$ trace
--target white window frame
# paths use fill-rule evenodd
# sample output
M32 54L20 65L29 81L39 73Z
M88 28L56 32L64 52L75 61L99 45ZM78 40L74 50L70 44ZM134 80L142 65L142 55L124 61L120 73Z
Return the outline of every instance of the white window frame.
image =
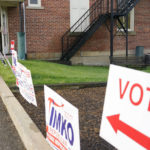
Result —
M5 7L0 7L1 14L0 12L1 16L0 14L1 24L1 29L2 43L2 50L4 54L8 54L9 52L9 36L8 23L8 19L7 8Z
M129 33L130 32L133 32L134 30L134 15L135 17L134 11L134 7L130 12L130 28L128 28ZM123 31L123 29L120 29L120 31ZM119 29L118 28L118 30L119 30Z
M41 0L37 0L38 3L36 4L32 4L31 5L30 0L28 0L28 6L31 7L41 7Z
M133 8L130 13L130 29L127 30L132 31L134 31L134 19L135 13L134 12L134 8Z

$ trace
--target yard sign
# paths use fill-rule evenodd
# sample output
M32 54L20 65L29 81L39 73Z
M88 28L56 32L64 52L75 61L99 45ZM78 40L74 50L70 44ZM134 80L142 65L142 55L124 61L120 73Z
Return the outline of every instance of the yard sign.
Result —
M18 60L17 57L17 52L14 50L10 51L12 52L12 70L15 76L16 76L16 69Z
M12 52L15 48L15 41L13 40L11 40L11 44L10 48L11 46L11 50Z
M51 146L54 150L80 150L80 145L79 126L79 122L78 109L64 99L51 89L46 86L44 86L45 100L46 121L46 139Z
M150 150L150 74L126 68L113 65L110 65L109 75L108 80L105 99L101 125L100 130L100 136L120 150Z
M20 63L18 61L17 56L17 52L14 50L13 49L14 46L12 46L13 44L11 45L12 47L12 51L11 49L12 55L12 69L14 74L16 78L16 85L18 86L20 93L28 102L33 104L33 105L37 106L37 104L35 94L34 88L33 84L30 70L29 70L24 66Z
M37 104L35 94L34 88L33 84L30 70L29 70L24 66L18 62L17 61L16 74L16 79L17 83L16 81L18 88L19 86L19 90L21 94L28 102L33 104L33 105L37 106Z

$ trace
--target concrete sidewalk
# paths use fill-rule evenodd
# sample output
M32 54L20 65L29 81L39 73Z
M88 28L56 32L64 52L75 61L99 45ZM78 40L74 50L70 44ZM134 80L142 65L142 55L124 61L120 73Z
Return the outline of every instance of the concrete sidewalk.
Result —
M0 150L26 150L23 144L15 127L3 103L1 97L0 100Z
M17 150L15 147L17 144L16 140L17 141L18 139L18 146L23 146L21 147L18 147L18 150L47 150L52 150L52 149L48 143L45 139L45 138L32 120L29 116L25 111L18 101L14 96L2 78L0 76L0 99L1 103L0 105L3 107L0 107L0 120L1 118L0 125L2 121L4 121L2 126L1 124L0 127L0 143L1 145L1 141L3 144L6 142L8 145L6 145L0 146L0 150L10 150L6 148L8 147L9 148L10 147L11 149L12 150ZM12 145L8 146L9 144L9 139L10 141L12 140L11 137L13 138ZM17 134L13 136L16 127L17 133L18 131L19 137ZM6 121L9 117L9 115L12 121L13 122L10 121ZM14 123L15 127L11 124L8 123L9 122ZM19 138L20 138L23 144L21 145ZM7 123L11 125L7 127ZM15 146L14 147L14 149L11 147L11 146ZM12 128L12 131L10 130L8 130ZM6 112L7 109L8 115ZM4 111L6 114L4 115ZM5 129L5 125L6 123L6 127ZM3 108L7 107L6 108L6 109ZM5 118L3 117L4 116L5 116ZM1 119L3 118L4 120Z

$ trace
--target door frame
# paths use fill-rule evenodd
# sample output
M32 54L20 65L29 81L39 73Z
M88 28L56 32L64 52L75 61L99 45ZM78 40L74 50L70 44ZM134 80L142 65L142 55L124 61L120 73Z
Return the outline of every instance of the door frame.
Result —
M70 0L70 27L72 27L78 20L90 7L90 0L86 0L82 0L82 5L80 2L79 4L74 2L78 0ZM82 26L80 30L80 25L76 31L74 31L74 27L75 29L76 27L75 25L71 32L73 31L76 32L82 32L84 31L84 27L85 29L90 23L90 18L87 18L86 23L85 21L83 25L82 23ZM78 11L75 13L74 10ZM84 1L87 2L83 4ZM77 18L76 16L77 14Z
M3 54L8 54L9 52L9 35L8 24L8 20L7 7L0 7L0 12L1 26L1 31L2 45L2 50Z

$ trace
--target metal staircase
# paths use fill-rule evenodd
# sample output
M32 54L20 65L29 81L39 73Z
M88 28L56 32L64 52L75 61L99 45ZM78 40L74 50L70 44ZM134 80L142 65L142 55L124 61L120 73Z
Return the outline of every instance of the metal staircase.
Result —
M118 0L118 5L117 14L115 15L125 16L132 10L139 1L140 0Z
M61 62L68 62L72 56L76 53L87 40L92 36L95 31L109 19L113 17L113 19L123 16L127 15L137 3L140 0L96 0L96 1L81 17L62 37L62 55L60 59Z

